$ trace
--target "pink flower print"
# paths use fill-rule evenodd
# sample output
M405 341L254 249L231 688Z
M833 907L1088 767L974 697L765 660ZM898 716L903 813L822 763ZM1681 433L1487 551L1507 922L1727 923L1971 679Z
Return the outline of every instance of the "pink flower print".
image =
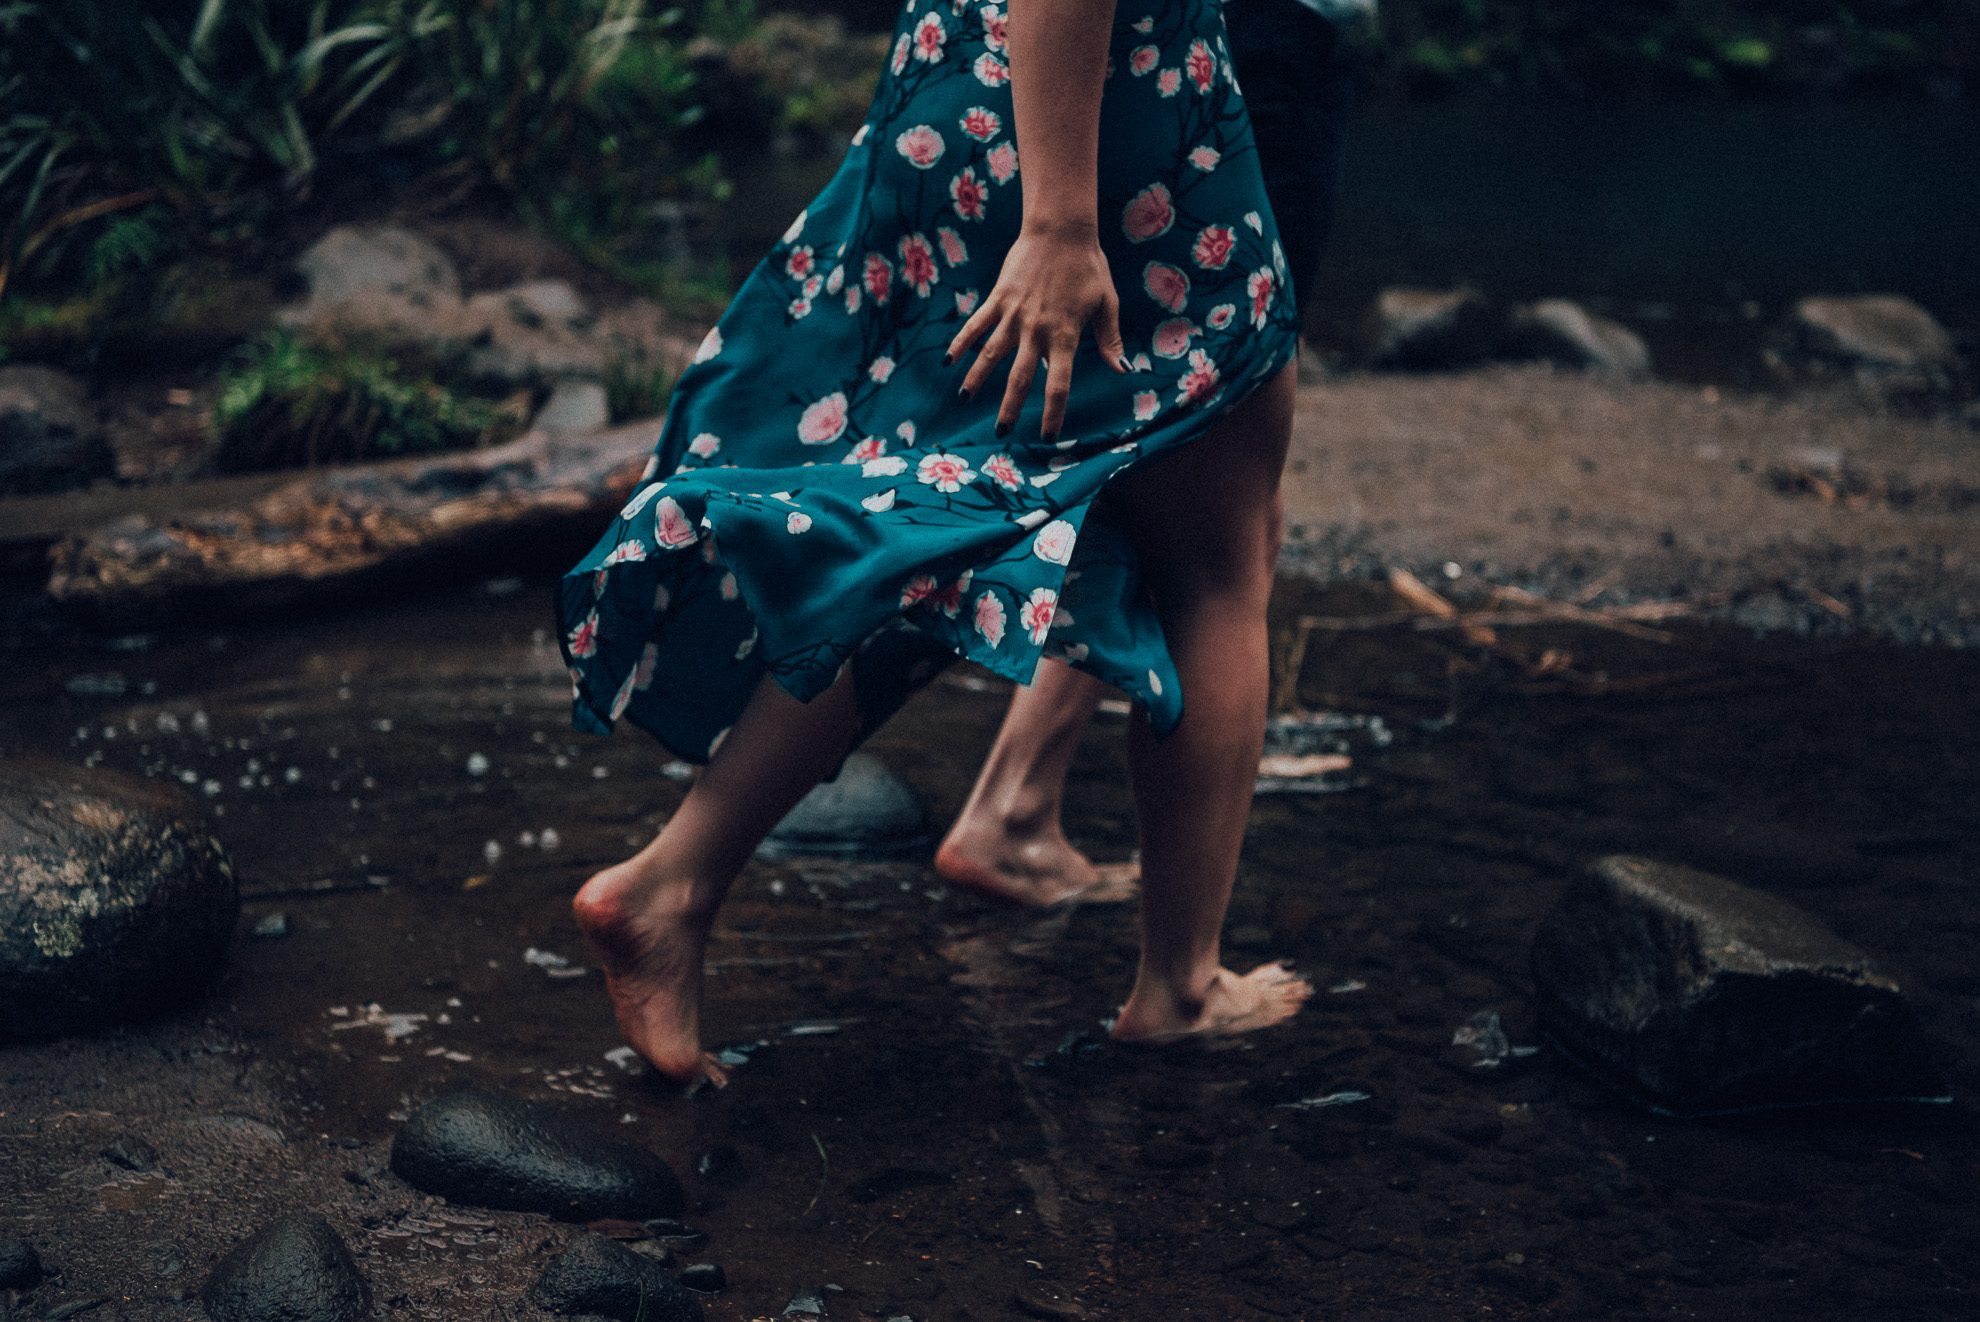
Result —
M843 392L833 392L810 405L803 412L798 422L797 431L800 442L807 445L822 445L836 440L844 433L847 423L848 400Z
M687 518L684 510L673 497L669 496L658 500L655 515L655 538L661 546L672 548L686 547L697 541L699 534Z
M816 296L824 282L823 277L813 274L805 279L801 287L801 296L808 300Z
M601 564L608 566L626 562L643 561L648 557L644 544L637 540L628 540L617 544Z
M1143 189L1125 207L1123 213L1123 230L1129 241L1138 243L1153 239L1167 233L1174 223L1174 212L1169 191L1163 183L1155 182Z
M787 532L794 535L806 532L812 525L812 517L801 511L793 511L788 515L786 524Z
M801 234L808 218L808 208L801 210L782 236L781 243L793 243Z
M616 721L622 716L632 697L638 670L628 674L615 695L609 711L609 720Z
M868 253L864 266L864 286L876 305L883 306L887 303L893 271L891 264L878 253ZM849 310L852 302L849 294Z
M888 356L882 355L875 358L869 367L867 373L870 379L876 383L884 384L889 380L896 367L895 360Z
M1069 564L1077 537L1077 532L1073 524L1067 520L1059 519L1047 523L1034 538L1031 552L1040 560L1050 564L1063 566Z
M993 649L1000 645L1006 631L1006 610L993 591L985 591L977 598L974 610L974 627Z
M1017 490L1023 485L1023 479L1011 458L1006 454L1000 453L992 456L983 462L981 471L1006 489Z
M1147 421L1155 416L1159 407L1159 397L1155 391L1143 391L1135 394L1133 398L1133 414L1136 421Z
M1147 353L1137 353L1131 358L1129 363L1131 370L1137 373L1149 372L1153 368Z
M1208 270L1220 270L1225 267L1235 246L1235 233L1226 226L1210 225L1200 232L1192 251L1192 258L1200 268Z
M883 457L885 450L885 441L883 437L872 436L859 441L840 462L847 464L863 464L869 460Z
M965 134L980 142L987 142L1001 130L1001 117L987 107L976 106L971 108L961 117L960 126Z
M962 595L970 589L970 578L976 574L976 570L962 570L962 577L943 588L929 600L929 605L952 619L962 613Z
M932 485L941 493L951 494L959 492L962 486L974 481L977 475L960 456L937 452L925 455L918 464L916 474L920 483Z
M787 313L791 320L800 320L807 316L811 310L812 306L810 299L801 297L791 301L787 309Z
M966 167L952 179L949 188L953 209L961 219L975 221L984 219L986 201L988 196L987 186L976 175L973 167Z
M862 476L867 478L899 476L906 471L906 459L900 456L885 456L862 461Z
M1153 16L1146 16L1130 25L1134 32L1146 34L1152 31L1153 23Z
M1201 333L1190 319L1178 317L1162 322L1156 327L1152 338L1151 347L1156 356L1170 360L1182 358L1189 350L1191 338Z
M1197 169L1206 172L1214 170L1221 160L1221 153L1214 148L1207 146L1198 146L1189 153L1188 162Z
M990 51L1003 52L1007 44L1007 16L1005 12L993 5L986 5L980 11L984 22L985 44Z
M1212 330L1221 330L1228 326L1234 317L1236 310L1234 304L1227 303L1218 305L1211 310L1206 318L1206 323Z
M570 634L568 640L568 651L571 656L581 658L592 657L596 651L598 623L598 615L595 609Z
M856 281L847 283L845 290L845 307L848 315L853 315L859 311L862 299L862 286Z
M1185 61L1185 66L1190 77L1199 92L1207 94L1213 83L1216 65L1207 43L1199 39L1192 43Z
M944 226L938 228L937 238L942 250L944 259L952 268L968 261L968 253L966 245L958 233L952 228Z
M1194 403L1209 395L1218 385L1220 374L1215 364L1203 349L1190 350L1189 359L1190 370L1178 381L1177 401L1183 404Z
M896 139L897 151L919 169L930 169L939 159L945 150L945 144L940 134L929 125L917 125L902 132Z
M1152 45L1143 45L1131 50L1129 58L1129 71L1135 76L1142 76L1154 69L1159 60L1159 49Z
M1166 98L1175 96L1181 87L1181 74L1179 68L1164 69L1158 76L1157 83L1158 92L1162 97Z
M692 362L699 364L710 360L722 352L723 342L719 327L711 328L695 352Z
M1042 587L1033 590L1027 602L1020 608L1019 617L1020 625L1027 630L1030 641L1034 644L1042 644L1052 626L1057 602L1057 594L1054 590Z
M718 585L718 593L723 600L733 601L739 598L739 584L734 574L730 572L724 574Z
M897 76L906 68L912 44L910 36L904 32L898 37L890 62L890 71Z
M1013 143L1006 141L999 144L987 154L986 165L992 178L999 184L1007 184L1018 170L1018 151Z
M927 63L934 63L941 60L946 33L939 17L932 12L925 15L917 25L914 32L914 58Z
M939 271L936 264L933 249L924 235L918 233L905 236L899 241L898 250L901 264L900 269L903 280L914 288L917 295L924 298L928 297L933 285L939 281Z
M909 580L902 590L900 601L900 609L904 610L923 601L934 598L939 588L938 582L933 575L920 574Z
M883 491L867 497L861 501L862 506L870 512L875 513L883 513L893 508L898 492L893 488L889 488Z
M1254 328L1263 329L1267 322L1269 311L1274 301L1276 281L1271 270L1262 267L1247 278L1247 291L1251 301L1251 320Z
M871 127L871 124L862 124L850 140L849 146L856 147L863 145L867 138Z
M840 293L843 286L845 277L843 265L835 265L825 281L824 290L829 294L836 295Z
M801 245L792 249L785 264L785 272L790 278L800 279L806 276L812 271L814 263L814 249L808 245Z
M641 690L645 690L650 688L657 661L658 645L654 642L648 642L642 652L641 659L634 673L634 688Z
M1259 234L1263 234L1262 218L1259 212L1254 210L1246 213L1243 217L1243 222Z
M1170 312L1181 312L1186 302L1190 288L1189 278L1183 271L1165 263L1150 261L1143 270L1143 290L1156 302Z
M719 450L721 442L719 437L711 433L701 433L693 438L686 449L688 453L701 458L711 457Z
M966 318L973 314L979 300L979 291L972 289L957 293L956 298L956 309L959 316Z
M619 516L621 520L632 520L649 503L663 491L665 483L647 485L623 506Z
M911 420L905 420L899 424L896 430L896 434L902 441L904 445L911 448L916 444L916 424Z
M992 54L987 52L978 56L972 67L973 74L984 86L999 87L1008 82L1010 75L1008 66Z

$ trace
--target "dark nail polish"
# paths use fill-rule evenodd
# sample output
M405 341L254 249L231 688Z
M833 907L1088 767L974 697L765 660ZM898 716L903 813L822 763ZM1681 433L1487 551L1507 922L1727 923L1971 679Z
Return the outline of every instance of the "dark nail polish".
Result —
M1001 439L1007 436L1011 432L1012 428L1011 424L1000 421L996 424L995 431L995 437Z
M1125 357L1121 357L1116 360L1120 368L1125 372L1133 371L1129 360Z
M966 384L958 389L958 398L967 401L970 397L970 391Z
M941 364L945 367L952 365L954 361L954 355L951 353L944 353Z

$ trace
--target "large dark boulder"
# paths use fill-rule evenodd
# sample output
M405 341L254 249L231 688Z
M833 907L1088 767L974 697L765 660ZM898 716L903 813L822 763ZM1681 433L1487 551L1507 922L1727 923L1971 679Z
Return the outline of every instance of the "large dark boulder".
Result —
M701 1301L655 1260L631 1251L601 1234L584 1234L576 1237L560 1255L551 1261L530 1293L530 1302L546 1310L563 1314L586 1314L629 1322L701 1322L705 1315Z
M757 851L764 857L823 856L883 859L917 851L929 842L925 812L919 799L878 757L856 752L847 758L837 777L811 790L770 833Z
M1681 1115L1777 1106L1872 1100L1950 1100L1898 982L1807 914L1785 901L1716 876L1639 857L1609 856L1596 861L1544 919L1533 942L1532 963L1543 1024L1559 1046L1656 1109Z
M335 1231L319 1214L297 1213L270 1224L230 1252L212 1271L201 1295L206 1311L217 1322L361 1322L369 1317L369 1290L349 1250Z
M36 365L0 365L0 494L25 494L67 491L115 474L115 459L81 383L59 371Z
M69 766L46 759L0 760L0 1040L43 1039L152 1015L181 1004L205 986L225 952L240 908L235 874L198 803L169 785L110 771Z
M550 1109L522 1100L486 1092L466 1091L433 1101L415 1111L392 1141L391 1169L417 1188L458 1202L493 1208L543 1213L566 1221L587 1222L608 1218L631 1220L677 1216L685 1204L683 1188L666 1162L648 1150L593 1131Z

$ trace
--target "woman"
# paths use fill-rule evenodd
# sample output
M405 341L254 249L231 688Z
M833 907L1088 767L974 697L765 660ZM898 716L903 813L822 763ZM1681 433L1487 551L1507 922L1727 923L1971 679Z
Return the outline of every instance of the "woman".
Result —
M1241 977L1219 967L1218 942L1249 807L1267 703L1266 609L1278 541L1278 479L1290 430L1296 322L1215 0L1068 0L910 0L871 114L837 176L746 283L680 383L647 482L564 585L561 608L578 727L602 732L624 714L706 768L664 830L638 855L590 879L574 901L579 923L601 952L622 1032L663 1074L723 1080L698 1039L702 956L717 906L762 836L863 737L957 654L1027 683L1047 650L1138 700L1130 754L1142 839L1142 961L1113 1035L1148 1042L1258 1028L1290 1017L1311 989L1276 963Z

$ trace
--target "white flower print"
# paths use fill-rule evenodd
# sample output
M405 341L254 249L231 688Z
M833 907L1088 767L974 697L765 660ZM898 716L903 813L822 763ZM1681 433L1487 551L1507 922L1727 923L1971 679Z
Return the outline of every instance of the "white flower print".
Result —
M912 578L903 588L899 605L902 610L935 596L940 585L934 576L927 574L921 574Z
M1152 45L1143 45L1133 49L1129 56L1129 70L1131 74L1138 77L1146 74L1154 69L1159 60L1160 54L1159 48Z
M895 488L889 488L883 491L867 497L861 501L862 506L870 512L875 513L881 513L893 508L898 492Z
M940 281L939 269L936 264L932 247L924 235L916 233L905 236L899 240L900 273L904 282L911 286L919 297L928 297L934 284Z
M1148 686L1152 694L1158 698L1163 694L1163 687L1159 676L1152 669L1148 671Z
M637 669L627 675L616 694L609 710L609 720L616 721L622 716L631 699L637 677Z
M854 446L842 460L842 464L857 464L861 465L870 460L882 457L885 453L885 440L880 437L868 437Z
M1254 210L1246 213L1242 218L1243 222L1261 236L1263 232L1262 219L1260 213Z
M838 439L844 432L847 422L847 398L843 392L834 392L806 407L796 427L800 442L807 445L827 444Z
M826 280L824 287L826 293L833 295L840 293L844 283L845 274L843 265L835 265Z
M1251 322L1256 329L1263 329L1267 322L1275 294L1275 280L1273 272L1267 268L1260 268L1247 277L1247 292L1251 301Z
M1135 394L1133 398L1133 416L1138 421L1145 421L1154 417L1159 410L1159 395L1153 391L1143 391Z
M978 474L959 456L939 452L925 455L917 465L916 476L921 483L935 486L938 493L951 494L960 491L961 487L974 481Z
M1077 531L1071 522L1060 519L1046 524L1033 539L1032 552L1037 558L1047 563L1063 566L1069 564L1077 537Z
M850 146L857 147L863 145L869 134L870 125L863 123L850 140Z
M1040 587L1032 591L1027 602L1020 607L1019 623L1027 632L1032 644L1043 644L1053 624L1058 593L1051 589Z
M1023 478L1008 454L999 453L983 461L981 472L1008 490L1018 490L1023 484Z
M968 262L968 250L962 238L953 228L942 226L937 229L937 238L943 253L944 260L951 268Z
M1167 233L1174 223L1174 212L1169 191L1161 182L1149 184L1124 207L1122 224L1123 232L1130 242L1140 243L1156 238Z
M656 507L655 518L655 538L662 547L676 548L692 545L699 539L699 533L689 521L683 509L672 496L661 497Z
M892 477L905 473L907 466L906 458L897 455L877 458L865 461L862 466L862 476L867 478Z
M1221 377L1218 368L1207 352L1201 349L1191 349L1188 358L1190 370L1183 375L1178 382L1177 403L1190 404L1208 397L1216 388Z
M897 39L890 61L890 71L897 76L905 70L912 46L912 40L909 34L903 32Z
M711 328L698 347L693 359L695 365L706 362L717 356L723 349L723 340L719 327Z
M800 279L810 274L814 264L814 249L808 245L800 245L793 248L787 256L785 267L786 275L794 279Z
M809 298L800 297L791 301L787 308L787 314L793 321L802 319L808 315L812 308L812 304Z
M970 137L980 142L987 142L1001 130L1001 118L997 113L984 106L973 106L959 120L962 131Z
M1188 156L1189 163L1199 170L1206 172L1214 170L1221 160L1221 153L1214 148L1207 146L1199 146L1191 151Z
M1157 80L1158 93L1166 99L1175 96L1181 88L1181 71L1176 68L1169 68L1161 71Z
M787 517L786 525L788 534L800 534L806 532L812 525L812 517L801 511L793 511Z
M938 16L931 12L922 18L914 31L914 58L927 63L935 63L941 59L946 35L943 25Z
M867 374L874 382L883 384L888 381L895 369L896 363L890 356L882 355L875 358L869 366Z
M1032 487L1041 489L1056 481L1061 474L1055 472L1048 472L1043 474L1035 475L1028 480Z
M1190 292L1190 280L1186 273L1166 263L1151 261L1143 269L1143 290L1156 302L1170 312L1178 313L1182 311Z
M587 616L571 633L567 640L569 654L574 657L585 658L594 655L596 650L598 623L598 614L594 608Z
M991 51L1003 52L1007 45L1007 14L995 5L984 5L980 12L984 22L984 39L986 47Z
M957 293L956 298L956 309L959 316L966 318L973 314L979 298L979 291L972 289Z
M911 448L915 445L917 432L915 423L911 420L905 420L896 427L896 434L902 441L904 445Z
M638 515L641 510L664 490L666 483L658 483L647 486L636 494L622 509L619 517L623 520L630 520Z
M897 151L918 169L929 169L940 159L945 149L945 144L940 134L930 125L917 125L902 132L895 140Z
M1225 303L1212 308L1206 317L1206 323L1212 330L1221 330L1229 325L1235 314L1235 304Z
M1000 143L987 154L985 163L993 179L999 184L1007 184L1018 171L1018 151L1013 143L1006 141Z
M701 458L709 458L719 451L721 443L720 438L712 433L703 432L692 439L687 448L688 453Z
M1010 75L1008 66L988 52L978 56L972 67L973 74L980 82L989 87L1000 87L1009 81Z
M788 244L793 242L801 235L808 218L808 208L800 211L791 224L784 233L781 242Z
M1133 31L1143 34L1151 33L1153 26L1153 16L1146 16L1130 25Z
M1166 359L1179 359L1188 352L1191 338L1200 333L1195 325L1188 319L1179 317L1164 321L1154 329L1151 347L1157 356Z
M974 167L965 167L950 181L949 190L952 200L952 208L962 220L981 221L984 217L988 191L986 185L977 178Z
M1006 610L993 591L985 591L977 598L974 610L974 627L993 649L1000 645L1006 631Z
M617 544L601 563L607 566L621 563L646 560L647 556L646 548L642 542L635 540L628 540Z

